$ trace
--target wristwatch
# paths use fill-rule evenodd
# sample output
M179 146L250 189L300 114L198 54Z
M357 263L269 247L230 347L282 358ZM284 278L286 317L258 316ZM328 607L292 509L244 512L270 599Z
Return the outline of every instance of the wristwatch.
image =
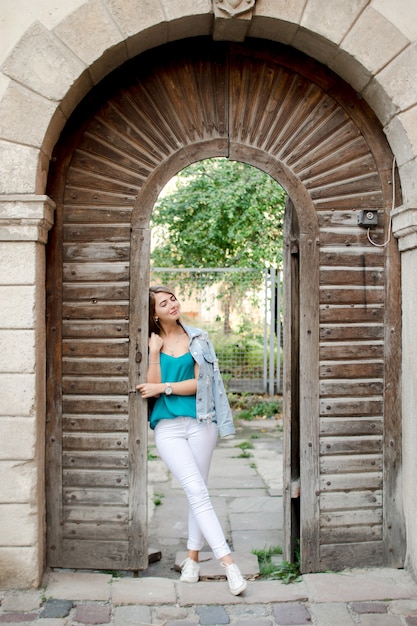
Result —
M166 395L171 395L173 393L173 389L172 388L171 383L165 383L165 387L164 392Z

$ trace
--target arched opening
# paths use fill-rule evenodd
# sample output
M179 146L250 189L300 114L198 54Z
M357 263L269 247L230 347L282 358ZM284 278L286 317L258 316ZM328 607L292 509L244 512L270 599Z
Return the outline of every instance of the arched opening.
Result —
M402 515L396 496L400 454L398 396L398 332L388 332L390 321L398 327L399 303L390 297L390 287L399 267L394 242L384 248L372 248L357 220L358 211L375 208L379 219L373 239L385 241L390 205L392 157L373 113L336 76L289 49L254 41L241 45L201 40L199 49L189 43L170 45L141 56L105 81L74 116L56 152L49 193L57 203L57 219L49 248L48 273L49 351L49 420L48 425L49 493L49 562L70 567L143 568L146 561L146 410L132 391L143 373L143 356L147 348L146 324L150 242L149 219L160 190L185 165L208 157L223 156L261 168L285 188L293 205L287 239L291 314L286 332L288 350L284 387L286 398L286 550L292 549L292 524L299 524L302 572L353 565L403 564ZM299 339L292 341L294 327Z

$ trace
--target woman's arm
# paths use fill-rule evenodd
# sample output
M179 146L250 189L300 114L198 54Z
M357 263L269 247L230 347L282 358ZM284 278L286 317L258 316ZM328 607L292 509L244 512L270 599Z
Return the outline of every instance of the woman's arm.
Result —
M139 385L136 388L141 394L143 398L146 398L159 396L165 392L166 383L162 383L160 380L161 376L159 367L154 369L158 369L159 380L150 380L150 374L151 363L148 372L147 382ZM173 395L187 396L196 394L197 388L198 364L196 363L194 367L194 372L195 376L194 378L176 382L170 383Z

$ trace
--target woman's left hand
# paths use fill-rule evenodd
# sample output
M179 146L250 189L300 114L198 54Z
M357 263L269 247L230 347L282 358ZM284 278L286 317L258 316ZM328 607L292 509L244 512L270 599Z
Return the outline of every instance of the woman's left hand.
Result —
M146 398L157 397L161 395L161 383L144 383L136 386L136 390L141 393L142 398Z

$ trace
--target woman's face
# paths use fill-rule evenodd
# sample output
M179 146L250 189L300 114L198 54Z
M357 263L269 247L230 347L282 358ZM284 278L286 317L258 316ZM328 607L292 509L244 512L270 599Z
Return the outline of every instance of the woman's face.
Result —
M159 292L154 294L155 302L155 316L159 319L160 323L172 321L177 321L180 317L181 307L180 309L180 304L176 298L175 295L163 292Z

